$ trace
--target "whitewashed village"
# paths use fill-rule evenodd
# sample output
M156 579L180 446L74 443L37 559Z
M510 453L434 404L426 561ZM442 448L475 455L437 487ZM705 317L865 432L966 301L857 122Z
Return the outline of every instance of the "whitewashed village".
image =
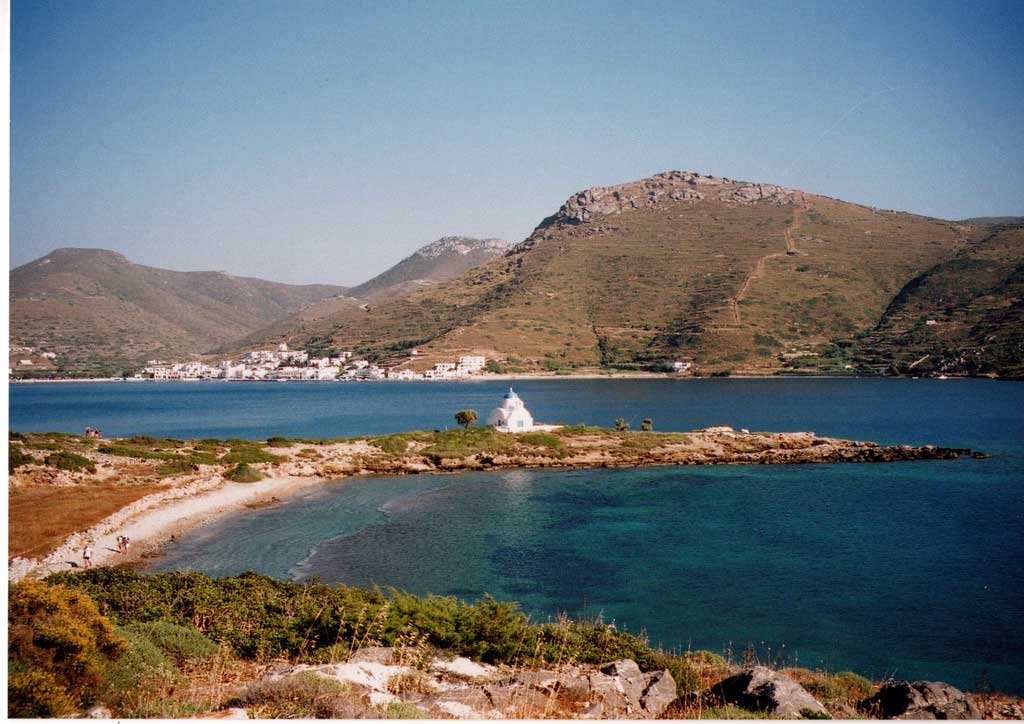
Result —
M288 344L282 343L274 350L255 350L246 352L240 361L225 360L213 365L197 361L179 362L149 361L142 371L134 375L134 379L177 380L204 380L221 379L231 381L403 381L464 379L485 374L487 359L481 355L465 355L452 362L440 362L421 372L399 366L382 367L363 359L353 359L352 352L341 352L336 356L311 357L307 351L289 349ZM414 359L418 353L414 348L410 353Z

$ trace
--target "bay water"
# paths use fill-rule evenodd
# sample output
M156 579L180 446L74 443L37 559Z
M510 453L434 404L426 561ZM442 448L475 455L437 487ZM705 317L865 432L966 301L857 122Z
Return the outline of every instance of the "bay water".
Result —
M748 644L772 663L857 671L868 676L940 679L970 690L986 686L1024 694L1024 386L983 380L718 379L714 380L528 380L514 385L539 420L610 425L615 418L653 418L657 430L685 430L717 424L777 431L812 430L820 434L884 442L972 447L992 454L991 458L875 464L681 467L599 470L513 470L462 474L351 479L326 484L264 509L246 510L186 535L153 564L153 570L190 569L223 576L251 569L278 577L370 585L475 599L487 594L517 602L538 621L561 612L610 620L669 649L709 649L739 657ZM452 425L455 410L474 407L484 416L509 383L72 383L10 386L12 429L81 431L88 424L110 435L147 434L186 437L340 436Z

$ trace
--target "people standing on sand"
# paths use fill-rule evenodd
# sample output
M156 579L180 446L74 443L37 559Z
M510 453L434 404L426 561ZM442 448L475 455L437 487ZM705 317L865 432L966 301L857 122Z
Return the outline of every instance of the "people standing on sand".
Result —
M123 549L123 553L127 555L129 550L129 546L130 540L128 536L123 536L122 539Z
M121 554L125 554L126 552L125 537L122 535L118 535L116 539L118 552Z
M93 553L93 549L91 543L87 543L83 550L84 568L91 568L91 561Z

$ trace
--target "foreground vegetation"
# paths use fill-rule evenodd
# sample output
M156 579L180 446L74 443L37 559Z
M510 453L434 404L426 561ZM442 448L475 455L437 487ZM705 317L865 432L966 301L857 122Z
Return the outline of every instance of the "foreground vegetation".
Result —
M516 605L487 598L471 604L451 598L307 583L289 583L250 573L217 580L195 572L147 575L125 568L99 568L82 572L53 575L45 581L24 581L11 588L9 616L9 703L12 716L66 716L102 702L117 716L188 716L234 703L265 716L331 716L345 710L325 706L325 701L345 699L336 682L301 676L285 686L254 683L259 671L270 662L323 663L344 661L359 648L384 645L413 650L413 659L441 651L517 668L574 663L598 663L621 658L634 659L643 670L670 669L682 697L704 690L736 669L736 663L709 652L668 652L652 648L640 637L596 620L531 621ZM876 689L872 683L857 675L790 670L837 714ZM678 716L700 716L691 698L682 700L673 713ZM410 714L398 707L378 712L384 718Z

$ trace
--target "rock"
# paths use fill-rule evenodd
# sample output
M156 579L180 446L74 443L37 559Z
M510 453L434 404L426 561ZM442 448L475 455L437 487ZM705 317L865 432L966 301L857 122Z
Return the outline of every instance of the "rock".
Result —
M433 659L431 667L433 670L442 672L467 679L478 679L493 676L496 670L495 667L477 663L465 657L457 657L450 661L438 659Z
M94 719L108 719L112 718L112 714L110 710L103 705L97 705L88 710L85 714L83 718Z
M736 705L752 711L765 712L786 718L800 718L802 710L807 709L815 713L827 713L823 705L819 702L797 682L785 675L763 666L755 666L720 682L711 687L710 692L711 698L719 700L723 703Z
M943 682L919 681L901 681L887 683L876 694L860 703L859 708L874 716L887 719L981 719L981 713L970 697L958 689Z
M676 682L672 676L667 670L648 673L644 675L646 686L644 693L640 700L641 707L649 718L658 718L677 698Z

